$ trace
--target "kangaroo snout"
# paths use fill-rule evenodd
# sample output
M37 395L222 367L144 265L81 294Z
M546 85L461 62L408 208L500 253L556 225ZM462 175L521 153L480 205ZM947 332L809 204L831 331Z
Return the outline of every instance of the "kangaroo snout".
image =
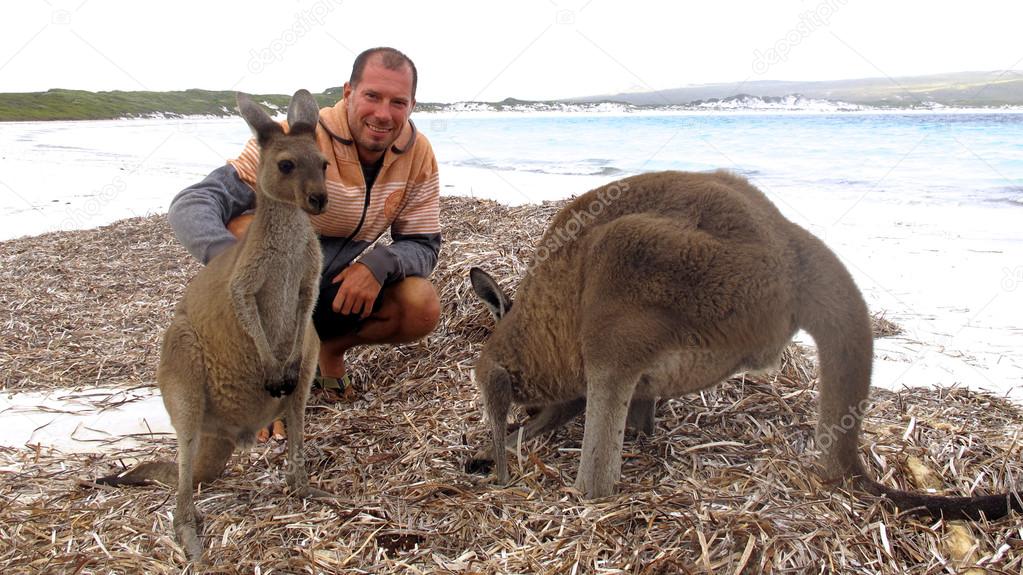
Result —
M315 215L322 213L326 209L327 201L327 195L323 192L309 194L306 198L306 205L302 208L309 213Z

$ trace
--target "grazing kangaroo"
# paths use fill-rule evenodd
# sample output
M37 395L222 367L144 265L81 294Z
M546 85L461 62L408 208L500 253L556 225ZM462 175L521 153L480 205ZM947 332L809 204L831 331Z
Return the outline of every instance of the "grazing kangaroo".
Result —
M240 112L255 134L261 151L258 173L258 203L253 221L243 239L212 260L189 284L163 340L157 381L178 440L178 462L146 462L127 472L96 480L109 485L142 484L154 480L177 486L177 506L173 521L176 535L192 561L200 560L202 553L193 498L194 484L212 481L221 474L235 448L252 446L257 432L283 413L289 428L287 481L296 495L329 495L309 486L302 453L304 413L320 344L311 321L322 261L319 243L307 215L323 213L327 199L323 174L327 164L314 139L319 110L311 94L303 89L294 94L288 110L289 133L242 93L237 96Z
M554 428L585 409L585 428L576 488L588 499L610 495L620 475L623 434L628 421L648 432L652 425L653 400L705 389L740 371L775 367L782 351L799 328L807 330L817 343L821 373L817 440L825 480L846 480L872 494L886 496L901 508L954 517L1001 516L1022 506L1016 493L977 497L940 497L893 490L868 477L857 449L871 378L873 343L867 307L850 274L823 242L785 218L763 193L739 176L721 171L713 173L662 172L630 177L582 195L557 213L540 243L531 268L520 284L514 306L493 279L477 268L471 272L474 289L499 320L476 365L475 377L493 433L492 456L500 482L508 482L505 429L511 402L542 409L525 427L525 437Z

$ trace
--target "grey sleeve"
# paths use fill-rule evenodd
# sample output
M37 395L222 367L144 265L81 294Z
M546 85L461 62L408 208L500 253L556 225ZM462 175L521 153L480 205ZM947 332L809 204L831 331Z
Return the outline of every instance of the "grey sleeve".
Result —
M253 208L255 204L255 194L253 189L240 179L234 167L228 164L211 172L206 178L178 193L169 205L168 218L176 237L192 256L204 264L208 263L212 258L237 241L226 227L227 222Z
M358 261L368 266L380 284L385 285L399 281L408 276L428 277L436 266L441 245L441 234L400 235L392 234L392 243L386 246L380 245L365 255Z

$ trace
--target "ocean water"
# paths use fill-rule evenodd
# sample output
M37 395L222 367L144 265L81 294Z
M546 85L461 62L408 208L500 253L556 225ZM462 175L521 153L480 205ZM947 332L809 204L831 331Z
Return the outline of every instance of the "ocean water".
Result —
M861 198L905 204L990 203L1023 210L1023 113L787 113L457 113L413 115L419 129L431 139L441 166L442 179L462 168L482 169L504 178L518 174L598 177L602 182L646 171L732 169L749 177L764 190L786 198L791 205L834 197L851 204ZM164 211L175 193L239 153L250 132L239 118L219 119L174 119L62 122L0 123L0 238L101 225L120 218ZM565 194L585 191L569 187ZM523 202L521 195L507 201Z
M1007 394L1023 402L1023 184L1023 113L754 113L454 113L413 115L418 127L432 141L440 166L443 193L474 193L511 203L576 194L612 179L651 170L710 170L724 167L748 176L786 215L824 240L847 266L871 307L907 329L905 337L877 340L874 384L892 389L920 385L960 385ZM97 227L121 218L165 212L174 194L237 155L250 135L240 118L29 123L0 123L0 240L51 231Z
M623 176L654 170L694 170L733 169L769 188L796 189L823 194L838 191L881 194L907 201L988 201L1023 207L1023 113L957 113L724 114L600 115L512 115L475 117L470 114L420 118L420 128L430 136L441 162L451 165L536 173Z

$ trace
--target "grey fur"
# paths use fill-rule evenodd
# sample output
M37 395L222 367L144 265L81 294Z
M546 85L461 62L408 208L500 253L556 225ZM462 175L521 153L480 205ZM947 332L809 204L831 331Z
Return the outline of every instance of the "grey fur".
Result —
M203 550L198 538L199 517L191 493L195 484L212 481L221 474L235 448L252 445L259 430L283 414L289 428L287 481L297 496L328 495L309 486L303 458L304 412L320 346L310 318L318 291L322 260L319 242L306 213L321 213L326 206L325 163L313 135L318 116L317 104L306 90L294 94L289 111L290 134L245 95L238 94L239 109L261 144L256 214L244 238L213 259L189 284L163 340L157 382L178 438L178 463L149 461L127 472L97 480L109 484L140 484L154 480L177 486L177 504L173 522L178 539L192 561L199 561Z
M798 328L805 329L816 341L820 360L820 402L817 435L823 475L826 480L850 480L868 492L886 496L905 509L919 508L926 513L965 517L1002 515L1021 506L1015 493L978 497L935 497L892 490L867 477L858 453L860 428L871 379L872 335L866 304L846 268L820 240L785 218L762 192L737 175L720 171L713 173L662 172L638 175L589 192L563 208L552 221L513 303L481 269L470 272L474 289L500 319L477 363L475 376L492 429L492 455L499 481L508 482L505 431L511 402L542 409L526 426L526 436L549 430L572 418L585 401L585 429L576 487L587 499L610 495L620 475L622 443L627 421L650 431L653 423L652 402L659 397L673 397L707 388L740 371L772 368Z

